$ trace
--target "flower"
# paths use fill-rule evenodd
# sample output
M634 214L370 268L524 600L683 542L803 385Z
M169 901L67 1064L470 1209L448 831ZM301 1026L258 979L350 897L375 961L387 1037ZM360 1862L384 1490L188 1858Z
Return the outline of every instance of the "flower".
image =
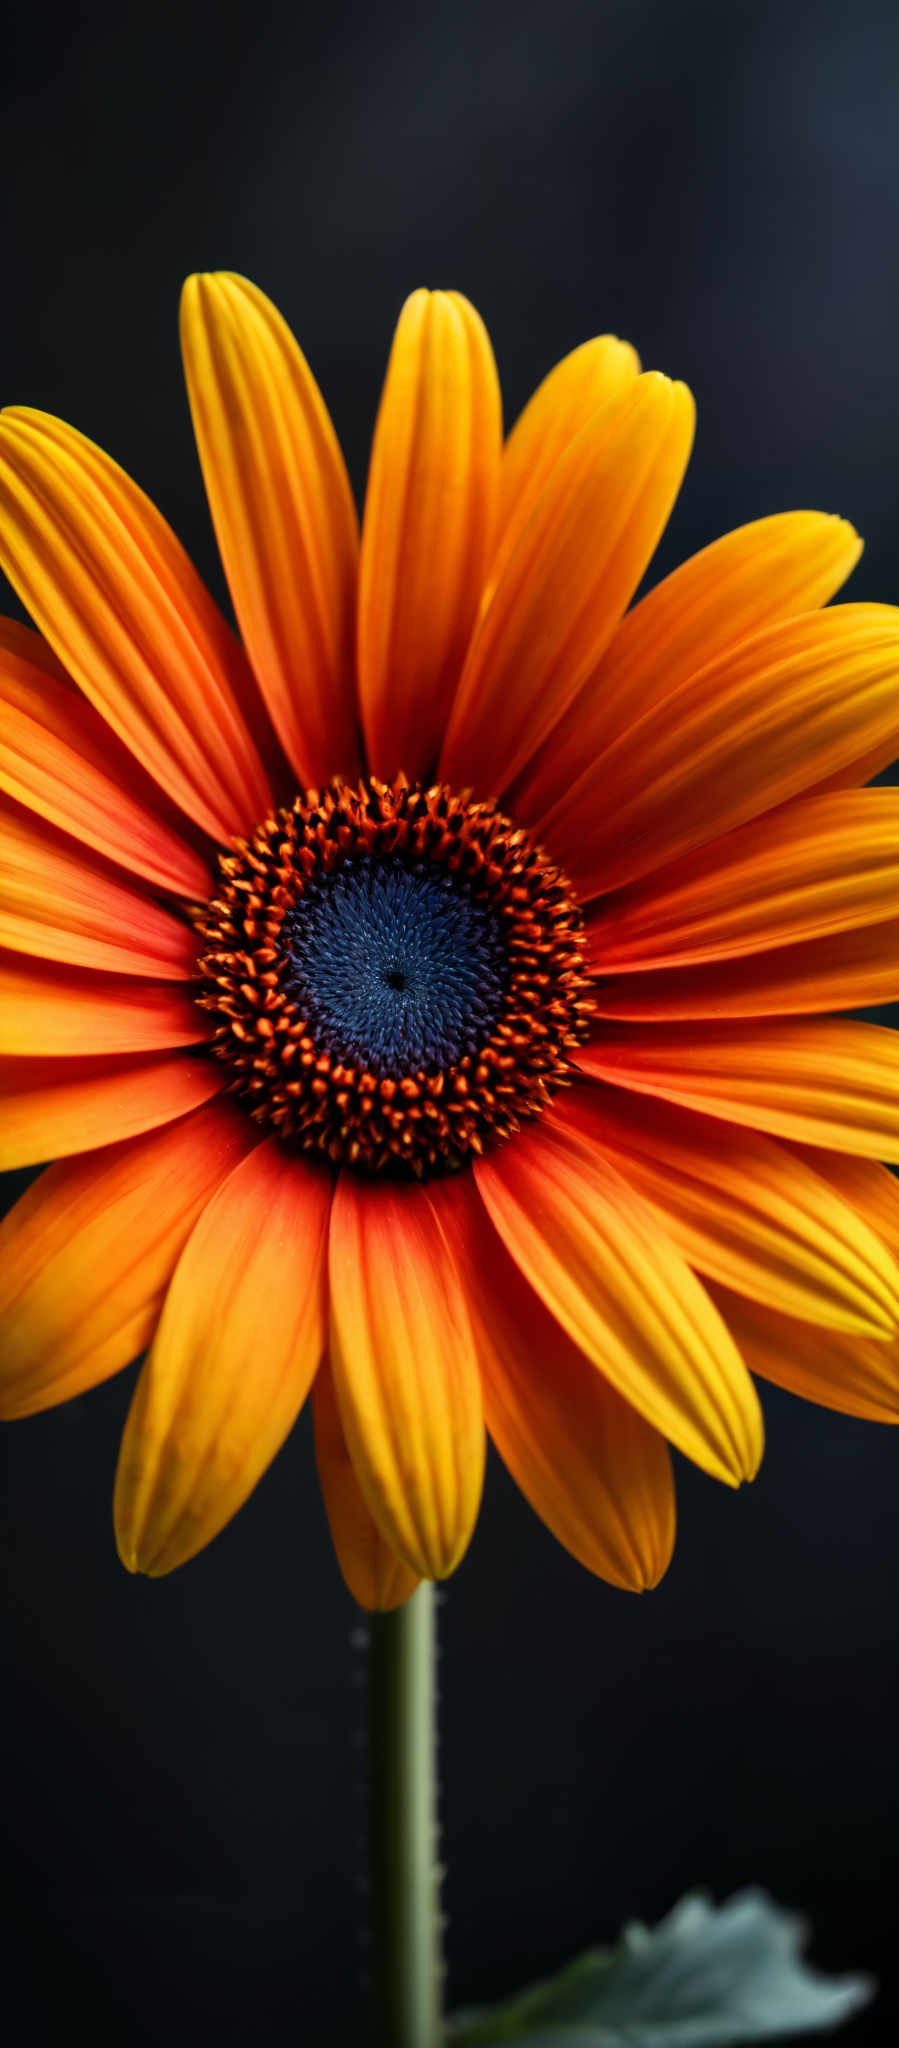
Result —
M241 638L232 635L164 520L114 462L55 418L14 408L0 421L0 560L40 631L2 624L2 872L4 1165L55 1160L8 1215L0 1236L4 1413L21 1416L83 1392L148 1348L124 1432L115 1488L117 1543L128 1567L162 1575L200 1550L242 1505L312 1393L319 1474L341 1567L363 1606L390 1607L461 1559L477 1516L487 1432L538 1515L585 1566L621 1587L653 1585L667 1566L675 1527L668 1442L732 1485L756 1471L763 1435L752 1372L847 1413L892 1420L899 1411L899 1193L881 1159L899 1159L899 1052L887 1029L834 1014L899 996L899 791L863 785L899 748L899 612L871 603L824 609L860 553L849 524L803 511L760 520L705 548L628 610L676 497L693 438L691 397L608 336L576 348L540 385L503 447L497 374L482 321L459 294L416 291L400 313L375 432L361 538L338 442L309 367L275 308L241 277L191 277L181 312L188 389L206 486Z

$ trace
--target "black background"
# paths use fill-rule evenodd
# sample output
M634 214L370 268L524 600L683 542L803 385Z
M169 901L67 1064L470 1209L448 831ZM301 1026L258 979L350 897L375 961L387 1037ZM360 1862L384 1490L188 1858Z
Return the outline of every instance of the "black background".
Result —
M242 269L279 301L313 362L360 486L390 332L404 293L419 283L458 285L480 306L494 337L510 420L551 362L590 333L611 329L634 339L646 364L688 379L699 399L698 448L658 564L664 569L729 526L795 504L845 512L869 539L851 596L899 599L899 121L899 38L893 1L821 6L541 0L541 4L274 7L261 0L232 9L15 8L7 33L0 394L66 416L112 451L156 498L223 599L180 377L175 317L181 276L195 267ZM816 1958L829 1969L867 1965L885 1980L877 2011L845 2030L847 2044L896 2038L898 1448L892 1433L767 1392L769 1451L758 1483L736 1498L679 1463L679 1549L662 1588L640 1601L595 1583L551 1542L493 1459L475 1543L441 1604L442 1790L450 1996L454 2004L499 1995L636 1915L656 1918L690 1884L724 1894L752 1879L812 1915ZM116 1447L134 1376L130 1372L88 1397L7 1431L9 1482L6 1991L15 2048L85 2030L94 2044L337 2042L362 2036L362 1660L355 1612L334 1567L305 1418L244 1512L200 1559L161 1584L129 1580L114 1558L109 1502Z

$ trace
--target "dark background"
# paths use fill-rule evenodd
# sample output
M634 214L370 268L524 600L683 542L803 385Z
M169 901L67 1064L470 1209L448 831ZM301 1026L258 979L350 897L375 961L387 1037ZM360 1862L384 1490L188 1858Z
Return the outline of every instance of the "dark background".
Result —
M66 416L106 446L155 496L222 597L180 376L175 316L181 277L192 268L236 267L260 282L292 320L324 389L360 488L391 327L404 294L418 283L458 285L476 301L492 330L511 419L551 362L594 331L616 330L697 392L700 428L692 468L659 560L664 569L729 526L794 504L846 512L869 540L850 595L899 600L898 34L895 2L784 6L554 0L503 5L320 5L311 13L258 1L231 10L15 9L7 31L0 395ZM895 1905L899 1835L896 1437L769 1391L769 1449L758 1484L736 1498L680 1463L680 1538L668 1580L642 1601L595 1583L555 1546L493 1460L476 1540L442 1604L442 1793L450 1995L454 2004L500 1995L637 1914L653 1919L700 1881L721 1897L751 1879L809 1912L822 1965L875 1968L885 1984L877 2010L845 2031L846 2043L893 2042L899 2006ZM166 1582L131 1581L115 1559L108 1502L132 1372L65 1408L5 1431L9 1472L8 1973L13 2048L60 2040L81 2025L94 2045L361 2040L362 1700L358 1618L334 1567L305 1419L243 1513L203 1556Z

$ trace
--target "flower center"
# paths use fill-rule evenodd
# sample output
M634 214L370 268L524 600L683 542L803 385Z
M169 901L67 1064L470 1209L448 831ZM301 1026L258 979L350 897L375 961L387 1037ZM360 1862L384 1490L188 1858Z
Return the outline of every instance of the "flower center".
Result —
M445 869L388 855L384 860L362 859L315 878L283 921L282 937L291 961L286 983L315 1033L337 1059L370 1069L377 1077L399 1079L420 1069L432 1073L456 1066L487 1042L500 1014L509 968L503 925L495 910L480 902Z
M521 1118L537 1115L569 1073L568 1051L586 1035L590 1006L577 901L565 877L532 841L491 805L473 803L440 786L427 789L371 780L305 793L220 858L220 889L196 919L208 947L201 959L201 1004L217 1016L213 1048L232 1070L232 1084L254 1116L299 1145L370 1172L388 1169L428 1173L453 1167L518 1130Z

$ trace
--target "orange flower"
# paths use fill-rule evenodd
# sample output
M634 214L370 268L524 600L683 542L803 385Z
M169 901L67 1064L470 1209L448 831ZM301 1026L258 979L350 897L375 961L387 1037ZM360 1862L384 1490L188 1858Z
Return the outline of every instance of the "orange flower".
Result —
M107 456L54 418L13 409L0 422L0 558L40 631L0 626L2 729L3 1164L56 1160L8 1215L0 1234L4 1412L22 1416L86 1390L149 1347L124 1433L114 1497L119 1550L129 1568L163 1574L205 1546L248 1496L312 1390L319 1471L340 1563L359 1602L388 1608L462 1557L479 1509L486 1429L535 1510L584 1565L619 1586L647 1587L666 1569L675 1528L668 1441L730 1484L756 1471L763 1429L750 1369L823 1404L887 1421L899 1413L899 1193L879 1159L899 1159L899 1053L889 1031L829 1014L899 996L899 791L861 786L899 749L899 612L867 603L823 610L860 553L848 524L807 512L762 519L704 550L628 611L678 491L693 436L691 398L608 336L575 349L542 383L503 447L494 358L480 318L458 294L415 292L400 314L375 434L361 539L337 439L308 366L274 307L240 277L192 277L183 294L183 349L201 463L241 637L233 637L161 516Z

